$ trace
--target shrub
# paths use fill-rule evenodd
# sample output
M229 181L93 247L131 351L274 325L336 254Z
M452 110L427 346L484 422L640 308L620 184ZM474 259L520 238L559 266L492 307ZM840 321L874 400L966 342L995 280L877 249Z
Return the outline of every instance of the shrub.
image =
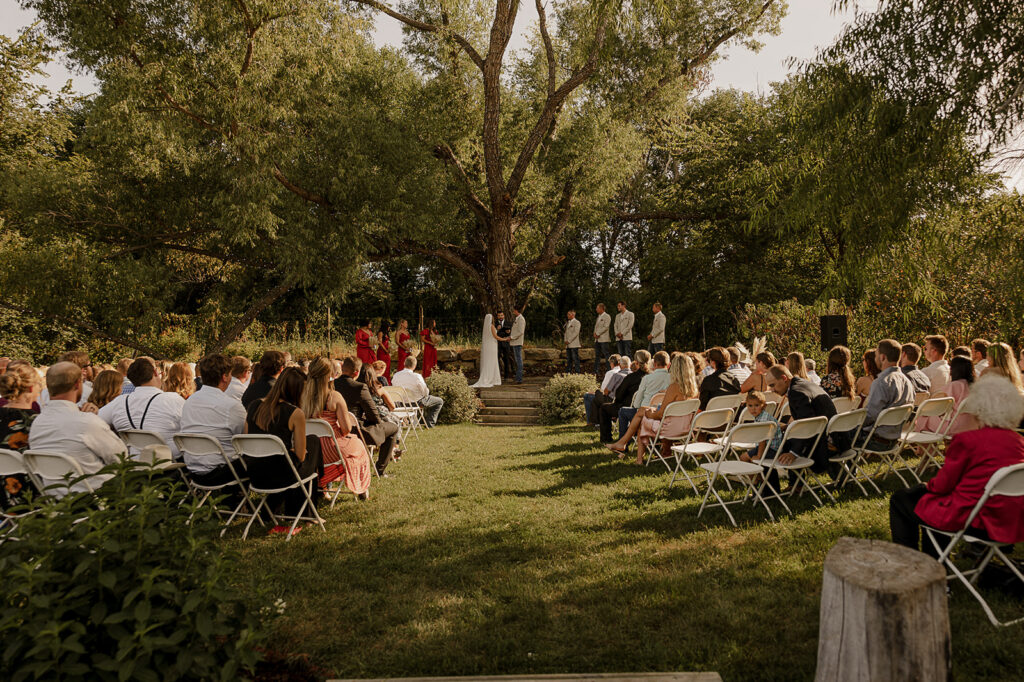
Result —
M229 565L238 558L218 544L209 506L196 510L194 499L177 476L161 474L145 465L126 462L106 468L117 475L93 494L76 494L40 504L39 512L23 517L16 532L19 539L5 541L0 556L0 582L4 587L0 611L0 638L3 642L0 680L79 679L119 680L238 679L260 659L255 648L263 627L228 577Z
M584 416L583 393L595 391L598 387L594 377L588 374L556 374L541 391L541 405L542 419L547 423L561 423L582 420Z
M439 415L438 423L451 424L471 421L478 412L480 404L474 391L461 371L456 372L440 371L435 369L425 380L431 394L444 399L444 405Z

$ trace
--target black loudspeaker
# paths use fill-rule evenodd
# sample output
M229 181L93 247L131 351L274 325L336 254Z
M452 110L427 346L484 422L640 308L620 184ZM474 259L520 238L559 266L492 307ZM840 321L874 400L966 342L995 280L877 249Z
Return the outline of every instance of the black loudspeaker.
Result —
M821 350L826 351L837 345L848 345L848 320L846 315L829 315L820 317L820 328Z

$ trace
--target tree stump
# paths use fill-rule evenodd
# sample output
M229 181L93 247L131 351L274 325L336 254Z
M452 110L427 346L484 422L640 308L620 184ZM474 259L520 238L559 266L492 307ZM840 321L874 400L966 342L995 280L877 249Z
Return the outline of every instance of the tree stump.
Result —
M825 561L821 602L816 682L879 682L938 681L951 679L951 639L945 587L945 573L940 563L925 554L889 542L842 537L830 551Z

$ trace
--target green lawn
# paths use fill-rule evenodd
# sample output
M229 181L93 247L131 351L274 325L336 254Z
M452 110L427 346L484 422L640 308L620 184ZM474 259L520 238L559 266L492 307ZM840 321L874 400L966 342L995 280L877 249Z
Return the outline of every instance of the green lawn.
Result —
M238 578L244 583L261 583L287 602L285 616L278 620L272 649L305 653L332 674L345 677L711 670L720 672L725 680L811 679L814 675L822 561L839 536L888 538L887 498L848 494L841 504L820 510L799 502L796 518L772 524L758 511L739 510L740 529L733 529L719 509L696 519L699 500L679 486L669 491L665 471L627 466L596 445L596 434L574 426L499 429L464 425L437 428L412 441L409 455L391 467L395 477L373 485L368 503L346 498L326 514L328 533L309 527L288 544L281 537L237 543L245 558ZM957 679L1008 680L1024 671L1024 627L994 630L970 596L960 589L950 602Z

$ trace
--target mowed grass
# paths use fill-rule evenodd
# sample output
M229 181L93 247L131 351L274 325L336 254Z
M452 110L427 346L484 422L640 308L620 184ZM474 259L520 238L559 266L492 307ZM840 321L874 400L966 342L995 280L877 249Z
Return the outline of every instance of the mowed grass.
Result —
M697 518L699 501L687 487L668 488L665 468L642 469L621 463L596 444L596 434L577 426L502 428L462 425L436 428L411 441L410 452L390 469L395 477L374 483L368 503L344 497L326 516L328 533L310 526L292 541L264 537L236 544L243 556L237 579L245 585L262 585L287 603L285 615L275 622L272 649L309 655L315 663L337 677L665 671L719 671L725 680L790 680L814 677L823 561L829 549L840 536L888 539L888 497L864 498L848 492L840 504L817 510L801 499L795 517L773 524L757 509L740 507L736 530L719 509ZM955 675L959 680L1018 680L1024 667L1024 627L993 629L965 590L956 590L951 601ZM996 597L999 607L1023 611L1024 605Z

